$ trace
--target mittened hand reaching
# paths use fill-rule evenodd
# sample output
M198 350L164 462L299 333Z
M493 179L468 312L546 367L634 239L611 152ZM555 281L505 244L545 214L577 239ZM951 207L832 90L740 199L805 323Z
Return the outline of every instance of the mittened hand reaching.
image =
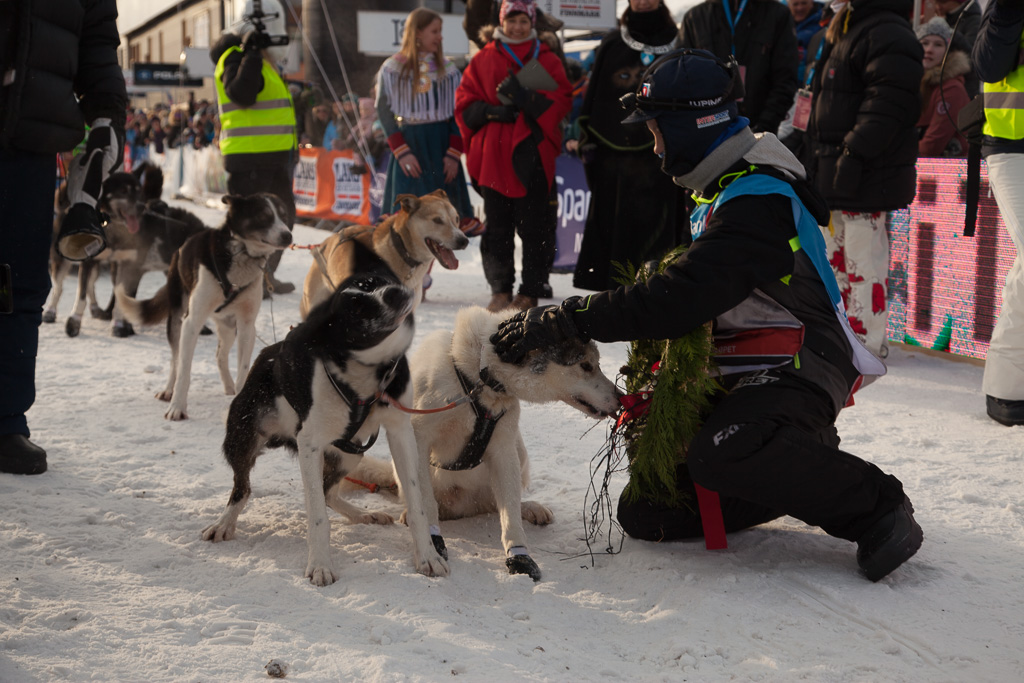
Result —
M585 300L577 296L565 300L561 305L553 305L530 308L502 322L498 331L489 338L502 362L521 364L531 350L551 348L572 340L589 341L586 337L580 333L572 319L573 313L585 306Z

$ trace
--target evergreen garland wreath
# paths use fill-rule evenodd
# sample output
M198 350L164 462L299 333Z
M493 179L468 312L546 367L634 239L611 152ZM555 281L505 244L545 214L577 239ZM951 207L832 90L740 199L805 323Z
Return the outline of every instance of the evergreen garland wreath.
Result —
M721 387L716 379L712 357L715 349L710 322L677 339L667 340L640 340L632 342L622 373L627 397L636 396L639 402L632 409L632 418L621 421L619 428L626 452L630 477L623 494L630 502L641 496L675 507L684 505L693 510L693 500L679 488L679 478L685 475L685 464L688 445L699 429L710 407L709 395ZM646 280L652 273L652 266L660 274L687 249L681 245L667 254L660 262L645 264L636 270L616 264L621 274L631 282Z
M710 395L720 388L712 358L715 349L710 322L676 340L638 340L631 343L626 364L620 370L624 395L620 400L623 406L616 423L610 427L606 444L591 460L591 482L584 500L584 537L593 566L594 560L593 544L602 541L608 554L615 554L621 549L624 533L614 518L610 489L612 474L627 469L630 478L622 494L627 501L634 501L640 496L676 508L684 506L695 512L694 502L679 484L689 478L685 462L688 445L699 429L710 407ZM687 249L684 244L667 253L660 262L651 262L636 268L615 263L619 282L627 285L647 278L654 272L662 272ZM628 463L622 467L623 457Z

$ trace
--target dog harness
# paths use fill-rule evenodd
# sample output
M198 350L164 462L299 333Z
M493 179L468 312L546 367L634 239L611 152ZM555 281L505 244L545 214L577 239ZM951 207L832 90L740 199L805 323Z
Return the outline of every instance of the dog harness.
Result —
M335 390L349 408L349 422L342 436L338 439L332 441L332 445L347 453L358 454L365 453L375 442L379 434L379 427L364 445L351 441L367 419L372 408L386 391L393 379L399 363L404 356L398 356L388 371L381 380L378 390L369 399L362 399L346 382L339 382L329 371L323 358L321 361L323 368Z
M225 299L223 303L214 310L215 313L219 313L228 306L244 291L254 283L251 282L242 287L231 283L227 278L226 272L223 276L217 264L216 257L213 262L215 272L215 276L222 289ZM263 265L260 270L265 270L267 257L261 257L253 260L263 260ZM232 256L235 256L244 252L251 258L243 245L241 250Z
M497 423L504 416L505 410L495 416L477 399L477 389L482 383L499 393L505 393L505 387L490 374L487 368L482 368L480 372L480 383L475 387L471 386L469 378L453 364L456 375L466 395L471 397L471 406L476 418L472 432L460 454L456 460L448 464L430 463L435 467L451 471L462 471L472 469L480 465Z

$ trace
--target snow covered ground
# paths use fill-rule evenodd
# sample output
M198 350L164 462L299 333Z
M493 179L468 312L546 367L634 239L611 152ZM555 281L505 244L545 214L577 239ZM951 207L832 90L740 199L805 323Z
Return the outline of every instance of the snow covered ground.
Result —
M999 426L984 415L980 366L895 347L888 376L863 391L839 421L845 447L903 479L926 535L919 555L876 585L856 573L855 547L788 518L731 537L726 551L706 551L701 543L653 544L626 539L621 554L580 558L590 461L605 441L606 428L564 405L530 406L524 409L525 442L532 455L533 483L528 496L553 508L556 524L526 530L545 578L540 583L505 573L496 515L444 523L452 574L440 580L414 572L407 528L352 525L332 513L332 554L342 580L320 589L302 577L306 560L305 519L298 466L283 450L265 454L253 472L254 492L233 541L214 545L200 539L200 530L219 515L230 489L230 471L219 452L227 406L214 363L214 337L201 337L195 358L188 422L168 423L154 394L164 385L170 355L160 327L126 340L111 337L107 323L85 318L80 338L66 338L62 325L72 305L68 293L57 324L43 326L38 373L39 397L29 417L34 439L48 450L50 471L37 477L0 476L0 681L264 681L269 660L285 663L290 681L1020 681L1024 670L1024 430ZM417 337L448 326L458 308L488 301L475 239L457 271L440 271L417 317ZM281 338L298 319L298 293L265 303L258 322L260 346ZM309 262L308 251L288 251L278 274L300 285ZM355 504L399 514L395 498L365 492L353 495ZM604 372L612 377L625 358L625 344L602 345ZM559 298L573 294L569 276L557 275L552 282ZM297 243L318 242L323 233L298 226ZM213 225L219 223L219 211L192 207ZM142 294L156 290L160 277L148 274ZM614 496L626 481L621 474L613 482ZM386 458L383 440L371 452Z

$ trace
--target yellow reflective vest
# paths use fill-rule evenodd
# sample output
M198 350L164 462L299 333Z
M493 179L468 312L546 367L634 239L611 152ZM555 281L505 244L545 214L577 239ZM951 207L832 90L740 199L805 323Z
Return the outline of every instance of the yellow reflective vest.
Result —
M1012 140L1024 139L1024 67L1019 66L1004 79L997 83L983 83L985 119L983 133L989 136ZM1024 49L1024 34L1022 34L1020 44Z
M297 148L296 122L292 99L285 83L270 63L264 59L262 65L263 88L258 94L255 102L250 107L244 107L228 99L222 78L227 57L234 52L242 52L237 45L225 51L218 61L215 72L215 81L221 125L220 150L223 155L288 151Z

